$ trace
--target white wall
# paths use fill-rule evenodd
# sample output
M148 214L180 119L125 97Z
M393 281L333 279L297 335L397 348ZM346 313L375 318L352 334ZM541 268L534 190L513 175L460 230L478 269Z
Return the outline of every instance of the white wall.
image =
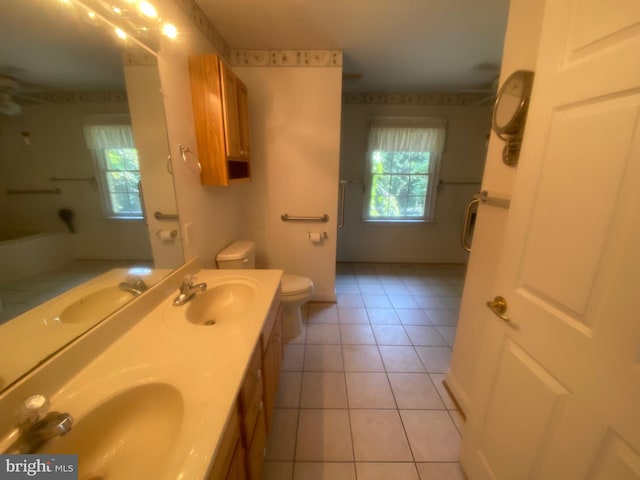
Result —
M197 153L187 56L192 53L217 53L211 43L204 38L174 2L164 0L160 14L165 18L171 18L178 28L180 37L174 41L163 38L158 59L158 67L161 81L167 124L167 128L174 175L174 180L185 260L198 256L204 268L215 268L215 257L217 252L233 241L239 238L243 221L240 211L250 185L235 185L228 187L206 187L201 185L199 175L195 174L181 159L179 145L181 144Z
M252 158L252 181L243 213L247 221L243 227L243 236L257 242L257 262L259 267L281 268L288 272L308 276L315 284L315 300L335 301L335 270L341 95L341 67L235 67L235 71L248 87ZM317 216L329 214L329 223L304 223L282 222L279 216L283 213L298 216ZM327 232L328 238L320 244L312 244L308 238L309 232Z
M0 115L0 228L25 229L45 231L67 231L65 225L58 217L59 208L73 209L76 232L72 237L74 257L78 259L119 259L148 260L152 258L147 231L142 221L131 220L123 221L105 219L100 200L101 193L96 186L86 182L52 182L49 177L91 177L96 175L90 151L86 147L83 131L85 117L100 114L128 113L128 105L124 102L114 103L92 103L40 104L25 106L21 115L10 117ZM8 189L43 189L60 188L62 193L58 195L8 195L4 192ZM29 131L31 146L26 146L23 142L21 131Z
M466 411L473 407L474 380L476 376L476 357L483 346L484 324L478 321L478 312L485 308L485 303L501 293L492 290L496 276L499 256L502 248L508 210L487 205L480 204L466 276L454 348L449 371L446 376L446 382L462 409ZM511 0L504 48L500 86L510 74L519 69L535 70L544 2L531 2L527 0ZM505 143L492 133L489 143L482 187L493 196L510 197L518 167L507 167L502 161L502 150Z
M181 239L177 238L165 240L158 235L159 231L179 231L179 220L159 220L154 217L155 212L172 215L178 215L172 176L168 168L168 158L169 150L160 83L157 65L125 65L124 70L134 137L138 154L141 174L147 225L155 268L176 268L184 262Z
M479 190L486 150L486 137L490 128L491 106L441 106L362 104L344 104L342 116L342 139L340 169L340 178L344 180L362 180L364 175L367 144L367 117L372 116L432 116L447 119L447 137L441 165L440 178L443 182L477 182L477 185L442 185L438 190L435 223L407 224L392 224L368 223L361 220L365 196L361 185L353 184L347 185L345 197L345 225L339 232L337 261L386 262L463 263L467 261L467 253L460 247L459 240L465 206Z

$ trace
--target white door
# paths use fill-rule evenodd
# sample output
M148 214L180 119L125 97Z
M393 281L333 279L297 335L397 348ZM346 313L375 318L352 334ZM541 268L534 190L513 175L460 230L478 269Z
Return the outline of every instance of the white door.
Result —
M479 374L464 433L461 460L470 480L569 479L617 480L640 479L640 0L547 0L532 99L494 295L506 297L508 323L485 308L478 319L489 324L479 363Z

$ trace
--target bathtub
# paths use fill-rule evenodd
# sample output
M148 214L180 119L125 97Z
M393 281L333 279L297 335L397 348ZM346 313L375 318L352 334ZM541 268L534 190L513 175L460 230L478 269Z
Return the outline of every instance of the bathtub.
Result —
M73 260L73 248L70 233L56 232L45 233L9 230L0 232L0 285L24 278L38 275L65 265Z

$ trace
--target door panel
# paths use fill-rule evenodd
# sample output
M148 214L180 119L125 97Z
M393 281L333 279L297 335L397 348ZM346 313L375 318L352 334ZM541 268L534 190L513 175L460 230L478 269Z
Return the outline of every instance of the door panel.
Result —
M633 143L640 97L629 98L625 96L614 100L597 101L559 108L551 117L551 132L545 155L533 214L529 224L519 284L545 301L581 322L588 323L585 317L587 303L600 262L600 254L604 245L626 166L630 159L629 146ZM602 135L603 125L607 130L607 135Z
M613 431L609 431L606 435L600 451L595 461L590 474L588 478L595 480L636 480L640 479L640 455L630 447L630 445L622 439Z
M640 9L636 1L603 2L594 0L556 0L546 3L533 92L494 294L506 297L508 323L491 314L478 317L489 321L484 345L490 346L478 357L479 371L474 405L469 408L460 458L470 479L600 479L637 478L640 446L640 369L638 365L640 338L640 211L640 60Z
M511 340L506 340L502 351L490 400L490 406L481 432L479 454L486 469L487 478L500 478L516 480L529 478L538 453L542 450L544 440L551 434L555 424L551 420L561 412L565 398L569 392L531 357Z

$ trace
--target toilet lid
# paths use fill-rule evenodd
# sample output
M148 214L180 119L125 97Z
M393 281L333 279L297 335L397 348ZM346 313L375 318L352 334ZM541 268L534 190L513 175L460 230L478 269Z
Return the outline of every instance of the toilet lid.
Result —
M283 295L294 295L305 292L310 291L313 287L313 282L309 278L301 276L296 275L284 274L281 281L281 289Z

